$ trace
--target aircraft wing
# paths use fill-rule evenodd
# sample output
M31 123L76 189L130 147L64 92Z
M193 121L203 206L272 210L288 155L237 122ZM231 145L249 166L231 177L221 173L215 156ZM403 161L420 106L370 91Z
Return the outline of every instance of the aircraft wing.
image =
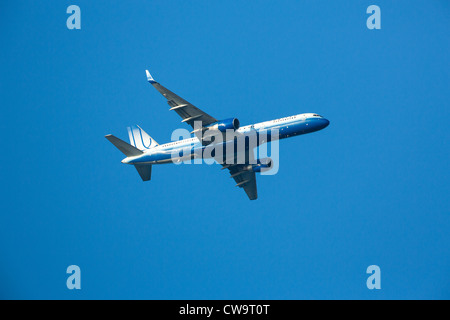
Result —
M254 171L250 171L245 169L249 166L248 165L252 160L254 156L253 154L253 150L246 150L246 164L223 164L223 169L228 169L232 177L235 181L237 187L243 188L250 200L257 200L257 192L256 175ZM233 162L236 163L237 161Z
M253 171L242 170L242 168L247 165L235 165L228 168L232 176L236 182L236 186L242 187L251 201L257 199L257 194L256 175Z
M154 80L148 70L146 70L146 73L148 81L151 84L166 98L171 110L173 110L182 118L182 122L186 122L194 128L194 121L202 121L202 126L206 126L213 123L219 121L201 110L190 103L169 90Z

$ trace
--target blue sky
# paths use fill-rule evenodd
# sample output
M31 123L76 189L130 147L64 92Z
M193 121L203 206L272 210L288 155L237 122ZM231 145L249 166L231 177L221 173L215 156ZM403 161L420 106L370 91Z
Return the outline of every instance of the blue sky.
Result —
M1 149L0 298L41 299L385 299L450 298L449 135L449 1L190 1L122 1L67 1L29 1L2 3L0 7L2 136ZM134 168L119 163L123 156L103 136L111 133L126 140L127 125L138 124L159 142L167 142L175 128L186 128L175 113L169 112L165 99L145 81L146 67L165 86L217 118L238 117L242 125L308 112L317 112L332 121L324 131L281 141L280 170L276 176L258 176L258 201L250 201L218 165L154 166L152 181L143 184ZM81 7L81 30L66 29L66 8L73 3ZM373 3L381 8L381 30L366 29L366 8ZM66 268L73 263L81 268L81 290L66 289ZM366 267L375 264L381 267L381 290L366 289Z

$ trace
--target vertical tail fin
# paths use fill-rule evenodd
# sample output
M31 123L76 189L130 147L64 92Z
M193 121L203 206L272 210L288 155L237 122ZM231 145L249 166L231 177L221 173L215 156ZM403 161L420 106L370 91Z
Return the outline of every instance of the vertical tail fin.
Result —
M140 150L145 150L158 146L159 144L143 130L139 126L135 125L137 126L131 126L127 128L129 136L130 144Z

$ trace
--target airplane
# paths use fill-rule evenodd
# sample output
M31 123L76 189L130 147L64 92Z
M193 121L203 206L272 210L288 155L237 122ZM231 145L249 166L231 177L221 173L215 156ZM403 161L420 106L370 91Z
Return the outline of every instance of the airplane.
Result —
M177 163L198 157L211 158L222 165L222 169L228 169L238 188L243 188L250 200L257 200L256 172L262 172L273 167L272 159L268 158L260 159L254 159L254 148L264 143L313 132L326 128L330 121L315 113L305 113L241 127L238 118L219 120L201 110L155 81L150 72L146 70L147 81L166 98L171 110L175 111L182 119L182 123L188 123L194 130L190 132L194 137L164 144L159 144L143 130L138 126L127 127L130 144L110 134L104 136L127 157L120 161L125 164L134 165L143 181L151 181L152 166L157 164L172 163ZM230 143L236 143L237 138L245 140L242 150L232 149L227 149ZM227 140L225 133L234 133L234 139ZM256 144L249 145L248 140L256 137ZM205 151L209 148L214 149L208 155Z

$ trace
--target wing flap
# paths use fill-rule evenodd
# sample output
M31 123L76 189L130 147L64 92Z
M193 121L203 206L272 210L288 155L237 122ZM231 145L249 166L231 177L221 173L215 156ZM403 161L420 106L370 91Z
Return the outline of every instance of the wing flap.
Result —
M237 187L243 188L250 200L254 200L257 199L257 194L256 175L254 171L243 170L247 165L236 165L228 168L229 169L233 179L235 180Z
M249 150L247 149L245 153L245 164L237 164L237 153L235 156L233 164L222 163L222 169L228 169L230 173L230 177L234 179L236 183L236 187L243 188L247 195L250 200L256 200L258 196L257 191L256 175L253 170L249 170L248 164L253 163L254 157L253 150Z

